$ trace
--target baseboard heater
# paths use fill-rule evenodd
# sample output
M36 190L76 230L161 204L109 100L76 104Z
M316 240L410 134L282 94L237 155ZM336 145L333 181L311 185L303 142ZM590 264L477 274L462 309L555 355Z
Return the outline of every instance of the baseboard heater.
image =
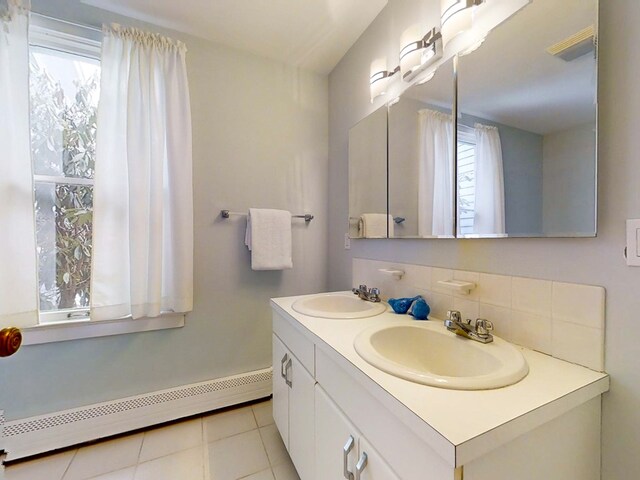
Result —
M6 461L11 461L127 432L269 396L272 392L272 369L269 368L223 378L173 388L39 416L6 422L3 431L4 447L7 453Z

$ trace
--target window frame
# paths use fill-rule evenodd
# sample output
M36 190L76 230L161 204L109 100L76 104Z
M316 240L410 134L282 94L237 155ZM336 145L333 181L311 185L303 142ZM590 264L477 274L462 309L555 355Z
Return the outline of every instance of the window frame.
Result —
M473 146L474 150L473 161L474 180L473 195L475 198L475 174L476 168L475 153L476 143L475 128L462 124L458 124L457 129L457 140L458 144L462 143ZM474 225L472 225L472 233L464 233L458 222L458 235L466 238L475 235L473 232ZM459 179L458 181L458 191L456 192L458 216L458 220L460 217L460 194ZM456 158L456 172L458 172L459 167L458 162L458 158ZM475 204L474 202L473 217L475 217Z
M38 312L39 325L23 329L23 345L33 345L72 340L176 328L182 328L185 323L185 313L164 312L158 317L146 317L134 320L129 317L97 321L90 319L88 307ZM83 26L41 15L32 12L29 27L29 47L44 49L100 61L102 40L102 32L98 28ZM34 174L32 183L47 183L88 186L94 183L93 179Z

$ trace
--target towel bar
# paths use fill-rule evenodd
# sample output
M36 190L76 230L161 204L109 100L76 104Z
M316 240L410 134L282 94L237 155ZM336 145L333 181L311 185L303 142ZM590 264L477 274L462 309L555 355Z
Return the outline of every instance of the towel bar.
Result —
M222 210L221 211L221 217L226 219L230 217L232 215L247 216L249 214L240 212L234 212L224 209ZM292 218L303 218L307 223L314 219L314 216L310 214L306 214L302 215L292 215Z
M393 220L396 224L400 224L404 222L406 219L403 217L401 217L397 216L393 218ZM349 217L349 221L354 223L359 221L361 217Z

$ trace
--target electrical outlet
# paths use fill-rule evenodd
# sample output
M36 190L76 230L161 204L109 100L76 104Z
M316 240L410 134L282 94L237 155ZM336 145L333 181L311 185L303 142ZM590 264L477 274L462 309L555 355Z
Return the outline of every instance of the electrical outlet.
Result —
M350 238L348 233L345 233L344 240L344 248L347 250L351 249L350 248Z

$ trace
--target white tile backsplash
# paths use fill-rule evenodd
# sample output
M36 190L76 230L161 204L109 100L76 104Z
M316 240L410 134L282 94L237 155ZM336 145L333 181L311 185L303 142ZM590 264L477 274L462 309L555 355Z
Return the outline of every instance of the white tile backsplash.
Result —
M496 336L537 351L599 371L604 370L604 338L605 292L602 287L556 282L546 280L482 273L362 259L353 259L353 285L364 284L380 287L384 300L393 297L423 295L431 307L431 317L444 319L448 310L455 309L460 311L465 319L486 318L494 323ZM468 295L458 294L437 282L454 279L476 283L476 288ZM405 270L405 276L399 281L377 271L382 268Z
M454 297L451 295L442 294L433 292L423 291L419 291L418 294L421 294L427 301L431 309L430 317L431 316L442 319L446 318L446 312L452 308L454 300Z
M414 288L428 290L431 288L431 267L425 266L404 264L402 265L397 265L397 268L392 268L395 270L400 270L404 272L401 283L409 288Z
M511 327L512 342L543 353L551 355L552 349L552 322L550 317L542 317L522 312L513 312L513 321Z
M461 312L463 319L470 319L474 320L479 317L479 303L476 301L468 300L455 296L453 304L453 309ZM427 298L427 304L428 302L428 296Z
M480 274L476 272L461 271L457 270L453 272L453 279L467 282L475 284L477 286L468 294L464 294L454 291L454 296L465 300L478 301L479 299L479 292L477 287L479 283L479 278Z
M480 303L479 306L479 317L490 320L494 325L494 334L508 341L512 341L511 325L512 321L512 310L508 308L500 307L488 304Z
M554 319L600 329L604 328L604 315L605 295L604 288L593 286L553 282L552 297L552 315Z
M515 310L541 316L551 316L552 290L552 281L534 279L519 277L512 277L512 308Z
M452 291L448 288L437 283L440 281L445 281L452 280L454 272L450 269L445 269L433 267L431 271L431 288L434 292L448 295L452 295Z
M604 370L604 356L601 330L566 322L553 320L552 343L552 356L575 363L579 363L592 369L600 371Z
M512 294L512 278L507 276L481 273L478 278L476 291L478 292L478 298L481 303L502 307L511 308Z

